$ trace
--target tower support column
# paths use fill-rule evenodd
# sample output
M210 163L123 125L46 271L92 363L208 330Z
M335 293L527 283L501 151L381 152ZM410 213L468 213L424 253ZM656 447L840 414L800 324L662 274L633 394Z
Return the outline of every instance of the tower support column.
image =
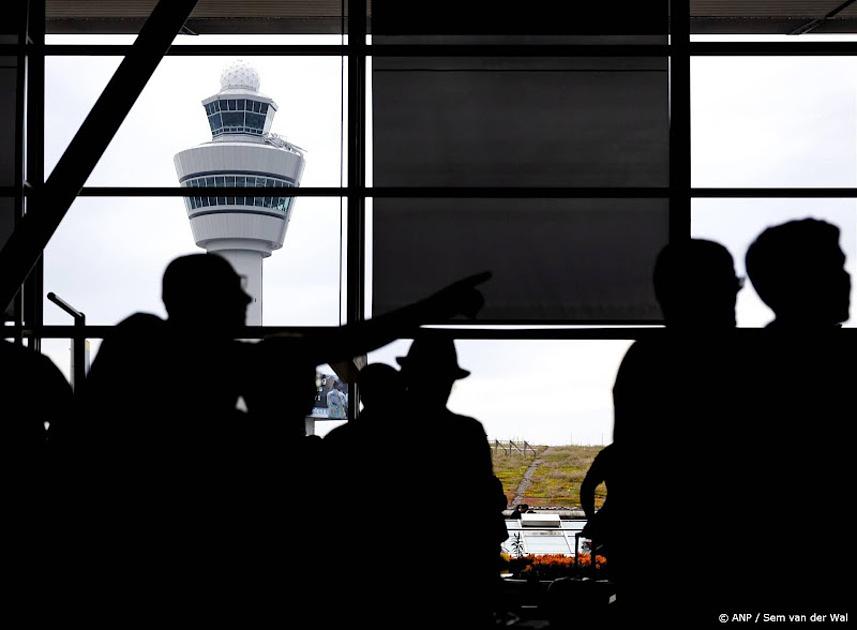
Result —
M252 302L248 305L246 315L246 324L250 326L262 326L262 279L263 259L264 255L260 252L251 250L225 249L223 250L208 250L212 253L225 257L242 279L242 284L245 292L252 297Z

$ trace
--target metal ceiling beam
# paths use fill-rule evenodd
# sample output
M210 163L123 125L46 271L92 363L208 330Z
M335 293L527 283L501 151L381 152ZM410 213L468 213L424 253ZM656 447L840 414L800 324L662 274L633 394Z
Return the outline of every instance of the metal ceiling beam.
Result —
M3 308L13 299L83 186L196 4L198 0L160 0L144 25L133 45L77 132L41 191L33 195L29 212L21 221L0 254L0 304Z

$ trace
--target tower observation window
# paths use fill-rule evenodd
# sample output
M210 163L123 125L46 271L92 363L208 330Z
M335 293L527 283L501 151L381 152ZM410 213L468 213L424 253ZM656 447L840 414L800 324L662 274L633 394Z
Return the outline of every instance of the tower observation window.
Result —
M186 208L191 211L203 208L236 206L271 209L285 214L290 208L293 198L289 197L259 196L193 196L186 198ZM185 187L252 187L261 188L284 187L294 187L293 183L277 177L245 175L216 175L190 178L181 183Z
M216 137L225 133L244 133L258 135L263 133L268 104L248 99L223 99L210 103L205 106L209 119L212 135Z

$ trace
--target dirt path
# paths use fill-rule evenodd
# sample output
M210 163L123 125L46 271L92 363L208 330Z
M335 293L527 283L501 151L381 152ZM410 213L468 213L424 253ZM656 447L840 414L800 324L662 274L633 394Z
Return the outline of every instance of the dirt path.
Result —
M509 506L510 508L514 508L522 502L525 496L527 491L532 483L532 478L537 468L544 463L543 457L552 451L554 447L548 447L538 456L530 464L516 490L515 495Z

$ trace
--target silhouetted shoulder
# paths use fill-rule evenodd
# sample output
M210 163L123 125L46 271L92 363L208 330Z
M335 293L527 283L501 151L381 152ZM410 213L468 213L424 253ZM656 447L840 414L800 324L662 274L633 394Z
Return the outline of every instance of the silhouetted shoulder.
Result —
M322 440L324 444L328 446L333 445L339 446L340 445L346 444L358 437L358 428L355 421L350 421L345 424L337 427L328 432Z
M624 396L631 395L634 390L644 391L648 389L651 380L656 379L663 366L666 350L665 344L652 341L641 340L635 342L626 353L619 367L613 389L615 403L621 406Z
M146 340L153 336L163 336L168 330L168 326L166 321L153 314L147 313L134 313L117 324L109 334L105 337L104 344L111 344L117 342L125 343L129 342Z
M0 341L0 378L4 387L1 415L0 431L2 446L9 453L17 450L22 452L31 447L39 448L47 440L46 422L53 430L69 419L73 404L72 392L68 382L51 360L41 354L5 341Z
M117 324L114 329L115 334L126 334L135 332L156 331L162 331L167 325L166 321L155 315L150 313L134 313Z
M449 413L445 421L452 423L457 431L462 434L475 438L487 439L486 433L484 427L480 421L472 417Z

